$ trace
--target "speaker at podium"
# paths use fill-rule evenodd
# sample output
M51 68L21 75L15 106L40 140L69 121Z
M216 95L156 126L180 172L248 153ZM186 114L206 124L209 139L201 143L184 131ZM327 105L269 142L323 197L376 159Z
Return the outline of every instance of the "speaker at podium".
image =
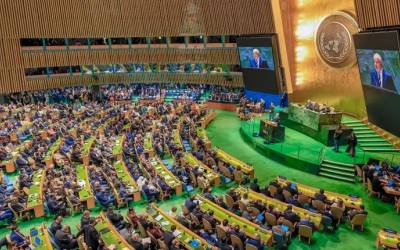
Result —
M285 127L282 126L277 122L269 120L261 120L260 129L259 133L261 137L263 137L266 141L268 143L280 142L284 141L285 133Z

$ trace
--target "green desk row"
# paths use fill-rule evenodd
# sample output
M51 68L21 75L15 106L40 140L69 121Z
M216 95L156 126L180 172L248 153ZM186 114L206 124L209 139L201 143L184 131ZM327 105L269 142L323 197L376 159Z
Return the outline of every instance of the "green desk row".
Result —
M197 199L201 201L200 208L203 212L207 212L211 209L214 213L214 218L221 222L225 219L227 219L230 225L239 225L242 231L249 237L254 238L258 233L262 240L268 244L271 242L272 236L272 232L263 228L258 225L243 218L221 207L207 199L201 196L197 195Z

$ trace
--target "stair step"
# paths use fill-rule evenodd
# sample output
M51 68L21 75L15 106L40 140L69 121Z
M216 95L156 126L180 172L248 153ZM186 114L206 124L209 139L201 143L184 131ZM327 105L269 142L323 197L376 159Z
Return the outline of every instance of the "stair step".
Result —
M357 137L361 139L366 138L371 138L369 139L376 138L382 138L382 137L376 134L372 135L358 135Z
M393 147L394 146L389 143L360 143L360 146L363 147L382 147L389 146Z
M368 127L354 127L352 128L355 132L360 131L374 131L372 130Z
M342 121L343 124L365 124L363 122L356 120L351 120L347 121Z
M366 131L354 131L356 135L361 135L368 134L375 135L377 134L373 131L369 131L365 130Z
M326 173L320 172L319 175L324 177L334 179L343 181L350 182L354 183L354 178L350 178L344 177L333 175Z
M372 152L400 152L400 149L394 148L389 149L381 148L371 149L373 148L361 148L365 151Z
M327 173L340 176L349 177L354 177L354 170L352 173L344 172L336 170L324 168L322 168L321 167L320 172L329 172Z
M388 143L385 139L381 138L362 138L358 139L358 142L360 142L360 144L363 143L370 143L368 142L375 143L381 143L385 142Z
M324 159L321 164L321 165L327 163L333 165L342 166L347 167L354 168L354 166L355 165L346 163L338 162L337 162L329 160Z
M370 144L364 145L366 144L360 146L363 148L387 148L385 149L390 148L394 148L393 145L389 144L385 144L380 146L375 146Z
M348 125L349 127L354 128L369 128L366 124L362 123L358 124L352 124Z
M353 168L347 167L336 166L331 164L323 163L325 164L321 164L321 168L324 169L331 169L339 171L349 172L350 173L354 173L354 166Z

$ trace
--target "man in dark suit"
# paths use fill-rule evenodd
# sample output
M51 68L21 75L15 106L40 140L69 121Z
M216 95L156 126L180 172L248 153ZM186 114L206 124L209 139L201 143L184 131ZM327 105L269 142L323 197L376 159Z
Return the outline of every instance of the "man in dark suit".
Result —
M56 234L55 235L55 239L57 243L60 247L62 249L76 249L78 246L77 240L74 238L70 232L70 229L68 225L63 225L61 229L57 230Z
M82 234L84 235L84 240L87 245L90 249L98 249L99 245L100 235L98 231L96 230L95 226L97 223L95 219L93 218L91 218L89 224L81 229L79 233L78 233L76 237L80 237L78 236Z
M170 246L171 245L173 240L175 239L174 232L176 230L176 226L174 225L172 225L170 230L169 231L167 230L164 231L163 236L164 243L168 246Z
M394 84L393 78L390 74L390 73L386 71L383 67L382 58L379 53L375 53L373 57L374 63L374 68L370 73L371 81L371 85L377 87L386 89L392 91L397 92L396 88Z
M292 209L292 205L288 205L286 210L284 212L284 218L292 222L293 223L299 222L300 221L300 217L295 213L294 213Z
M269 67L267 63L261 56L261 54L259 50L257 49L253 49L253 57L254 58L250 59L250 66L251 68L262 69L269 69Z

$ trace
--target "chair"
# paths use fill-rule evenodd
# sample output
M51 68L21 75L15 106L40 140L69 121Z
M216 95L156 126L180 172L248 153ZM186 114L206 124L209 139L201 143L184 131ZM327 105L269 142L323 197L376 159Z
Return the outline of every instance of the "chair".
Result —
M285 190L283 190L283 194L285 198L285 201L288 202L289 200L292 196L292 195L289 191Z
M158 246L158 241L155 237L154 235L147 231L147 233L151 240L151 243L152 241L154 245Z
M277 219L275 215L267 212L265 214L265 219L268 225L271 226L275 226L277 223Z
M356 169L357 176L361 178L362 178L363 181L363 172L360 166L356 165L355 169Z
M231 240L232 244L235 249L243 250L244 249L242 240L238 237L237 236L232 234L231 236Z
M192 223L196 225L196 226L200 226L200 222L198 218L192 213L190 213L190 217L192 221Z
M202 221L204 230L209 231L211 230L212 232L213 228L210 222L204 218L202 218Z
M332 226L333 222L332 218L328 217L329 216L322 215L321 219L321 223L323 226L324 231L329 230L329 231L333 231L333 227Z
M238 201L239 208L242 212L247 210L247 206L246 205L243 201L239 200Z
M344 212L344 210L338 207L332 206L331 209L331 213L333 217L337 220L338 220L337 226L338 225L339 225L343 216Z
M320 213L323 213L325 210L325 203L319 200L313 200L312 202L312 206L317 209Z
M169 250L169 248L165 243L163 240L159 239L157 241L158 245L161 250Z
M379 196L381 196L379 192L377 192L373 191L372 184L370 180L370 179L367 178L367 184L368 194L371 198L371 196L375 196L379 198L381 197Z
M276 232L273 232L273 243L274 241L276 248L274 249L287 249L287 240L285 235L280 234Z
M235 170L233 173L234 177L234 181L238 183L240 185L243 181L244 183L244 179L243 172L239 171L237 171Z
M233 179L233 176L231 172L224 166L220 166L219 168L223 175L228 178L231 179Z
M288 237L291 237L291 235L295 230L296 223L294 224L290 221L284 218L285 217L281 217L280 216L279 221L281 221L283 225L287 226L289 228L290 236Z
M141 223L139 221L138 223L138 227L140 234L141 238L143 238L147 237L147 233L145 229Z
M400 198L397 198L397 201L395 197L395 205L397 213L399 213L400 211Z
M246 250L257 250L259 249L255 246L251 244L247 243L246 242L245 249Z
M226 232L220 225L216 225L216 231L218 239L220 239L221 240L226 238Z
M200 190L203 191L208 188L208 184L207 186L203 181L199 180L198 179L197 183Z
M301 205L303 206L309 202L309 197L305 195L301 194L299 194L298 197L298 199Z
M190 214L190 212L188 208L184 205L181 206L182 210L182 213L185 214Z
M234 200L230 195L226 194L225 195L225 200L227 205L231 210L234 206L234 202L235 204Z
M304 225L300 225L299 228L299 240L301 240L303 238L308 238L308 244L312 243L311 242L312 234L312 228L308 226Z
M364 229L364 223L367 217L367 215L363 214L356 214L350 221L350 222L352 226L352 230L354 231L355 226L359 226L361 227L361 231L365 230Z
M273 186L274 185L269 185L268 188L269 194L270 192L271 197L275 197L274 196L277 191L277 187Z
M82 234L81 236L79 236L77 240L78 244L80 250L87 250L88 248L85 242L84 243L84 238Z
M257 217L260 213L259 209L255 208L256 207L251 207L250 211L251 209L251 215L255 217Z

